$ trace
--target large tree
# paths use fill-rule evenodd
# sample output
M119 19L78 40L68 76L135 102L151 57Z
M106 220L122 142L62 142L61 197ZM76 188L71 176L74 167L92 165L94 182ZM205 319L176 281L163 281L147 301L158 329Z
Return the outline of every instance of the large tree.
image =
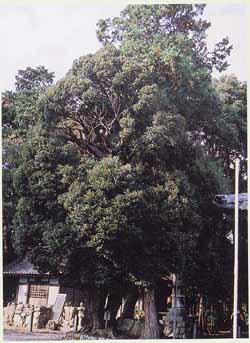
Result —
M216 219L218 214L211 205L214 195L228 190L223 161L210 148L222 131L211 131L217 119L222 123L223 115L228 110L221 96L222 90L212 83L211 72L213 68L224 69L226 65L225 59L231 49L226 38L212 52L208 52L205 39L209 24L200 18L204 5L143 5L126 7L119 18L99 22L98 36L105 46L96 53L84 56L75 61L64 78L46 89L42 87L38 97L32 102L30 122L36 125L27 126L25 105L16 121L24 124L25 140L21 134L23 144L20 155L21 163L14 174L14 189L18 194L17 209L15 217L15 245L20 254L29 252L29 256L40 268L53 271L58 270L74 275L85 286L89 287L89 305L96 314L101 305L94 302L99 291L117 287L119 291L118 302L112 301L115 309L125 288L141 287L145 298L145 338L159 338L159 331L154 294L159 280L173 272L181 273L186 281L186 286L199 287L205 294L215 279L191 280L189 268L199 273L205 267L208 272L215 260L213 247L225 241L225 236L215 232L222 227L221 221ZM19 91L26 87L29 92L37 89L36 81L31 87L24 79ZM100 326L100 317L92 315L92 328ZM203 250L208 247L208 258L213 257L210 264L202 258ZM236 113L244 117L244 97ZM229 149L239 149L232 144ZM224 138L217 145L218 151ZM16 111L10 111L8 118Z
M129 6L122 12L120 17L99 22L98 37L105 47L95 54L86 56L74 62L73 66L64 79L49 91L46 104L46 117L50 123L50 130L61 132L84 154L100 159L110 156L119 156L122 163L130 163L133 168L142 168L145 181L142 188L161 187L161 177L166 178L166 173L179 172L173 178L173 185L178 185L178 177L186 181L187 189L195 189L195 196L187 199L191 210L197 201L201 203L195 215L191 216L195 221L199 215L204 214L204 222L199 224L201 232L210 216L206 214L213 195L222 190L223 181L218 166L214 167L212 161L207 161L206 155L209 147L204 144L210 132L208 129L220 114L220 99L211 80L211 72L214 67L222 71L226 66L225 58L231 51L227 38L217 44L213 52L209 52L206 46L206 29L211 25L200 18L204 5L162 5L144 6ZM147 227L159 227L159 212L148 225L145 217L140 226L146 236ZM177 222L176 239L179 240L178 233L198 224L189 225L180 218ZM170 222L164 221L166 239ZM160 275L147 282L151 287ZM164 235L158 234L166 248L168 244L164 240ZM166 215L172 210L170 205L165 207ZM155 242L150 228L150 243ZM145 235L142 246L147 246L147 240ZM137 270L144 270L142 266L135 264ZM145 281L144 273L140 278ZM150 323L147 327L149 335ZM146 318L151 314L146 312ZM149 218L151 212L147 211ZM198 148L202 144L206 146Z

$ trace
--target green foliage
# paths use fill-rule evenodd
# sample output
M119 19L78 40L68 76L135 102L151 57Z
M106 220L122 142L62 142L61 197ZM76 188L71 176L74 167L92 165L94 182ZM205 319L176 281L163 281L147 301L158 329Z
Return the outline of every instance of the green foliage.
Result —
M50 128L59 130L84 153L100 158L109 155L123 154L123 158L128 160L133 154L139 138L152 122L153 116L157 111L170 112L185 119L185 128L195 142L204 142L206 137L211 134L210 126L216 119L220 111L220 101L211 81L211 71L213 67L221 69L226 57L231 50L226 39L221 42L212 53L208 52L205 41L206 29L211 25L200 18L204 5L142 5L138 6L129 6L122 12L120 17L99 22L98 37L106 46L95 54L82 57L75 61L72 67L63 80L49 90L44 100L46 104L46 113L45 120L50 122ZM119 41L118 48L113 46Z
M3 218L8 234L8 239L10 240L13 221L18 203L19 197L18 193L20 189L15 189L13 182L14 175L19 173L17 170L22 163L22 158L20 154L21 146L25 141L29 131L38 123L41 112L40 110L39 99L46 86L52 83L53 77L53 73L49 73L43 66L36 68L28 68L25 70L19 70L16 80L16 91L5 91L2 95L2 121L3 143ZM10 256L11 260L15 256ZM11 251L11 245L8 250Z
M53 80L53 73L49 73L44 67L38 67L35 69L29 67L25 70L19 70L16 79L16 92L8 91L4 92L2 102L3 123L4 137L8 136L8 140L16 144L22 143L25 138L27 131L35 125L39 119L41 112L40 98L47 86L51 84Z
M234 76L232 75L227 77L223 77L219 80L215 80L215 86L220 98L221 106L221 110L220 115L211 130L213 134L208 139L211 153L219 157L223 163L227 174L233 179L233 170L230 166L237 156L241 158L241 183L240 188L241 192L246 191L247 187L246 185L247 165L246 161L247 155L247 86L245 82L241 82Z
M63 132L70 142L76 145L81 152L99 158L111 154L116 155L128 142L128 138L133 141L133 135L144 131L155 110L162 102L161 91L152 78L152 73L146 68L143 62L137 62L122 58L120 51L114 47L109 46L92 55L87 55L74 62L73 66L64 79L48 90L45 101L47 107L45 120L50 122L51 129Z
M125 287L130 283L138 285L156 285L161 278L173 272L182 273L187 286L199 288L204 294L213 292L213 283L220 282L224 271L230 274L231 248L223 227L222 215L213 207L212 200L216 194L229 191L231 173L227 172L233 157L240 154L245 158L246 112L246 86L233 78L225 78L212 83L211 72L214 67L222 71L226 66L225 58L230 52L227 38L218 44L212 52L208 52L205 40L209 23L200 18L205 5L130 5L122 12L120 17L99 22L98 36L104 47L97 52L79 58L62 80L51 86L53 74L40 67L19 72L16 92L5 92L3 99L3 120L5 135L6 170L4 176L4 187L10 186L5 195L4 210L9 223L13 223L13 244L18 255L27 254L41 270L67 273L83 284L100 287ZM221 297L226 286L226 281L222 287Z
M214 51L209 52L206 45L206 30L212 25L201 18L206 5L166 4L159 5L129 5L122 11L120 17L116 17L112 19L99 20L97 34L99 41L106 45L111 43L119 44L124 51L130 55L141 54L152 60L160 59L159 64L161 64L161 57L166 54L168 49L171 50L170 57L172 52L175 56L174 63L190 64L190 51L194 55L197 68L202 66L210 69L215 68L222 70L226 68L227 64L224 60L226 56L230 53L232 46L228 45L228 39L225 38L215 46ZM180 49L181 44L183 50L182 52L183 62L181 62Z
M65 216L63 209L58 206L57 197L63 190L57 175L57 170L58 166L68 163L72 165L77 157L71 147L63 145L63 142L56 138L51 138L38 127L32 130L31 138L26 141L20 151L22 162L15 172L13 182L18 198L17 209L14 226L14 239L17 251L20 255L25 251L27 247L31 248L36 245L38 241L42 239L43 232L46 228L47 223L50 225L64 220Z
M16 81L15 85L17 91L25 91L37 89L41 89L45 88L51 84L52 84L54 76L54 72L48 72L48 70L43 66L39 66L35 68L33 68L29 67L24 70L19 70L17 75L16 76Z
M205 5L190 5L162 4L160 5L129 5L121 13L120 17L99 21L97 35L100 41L105 45L112 43L118 45L125 56L138 61L143 61L153 73L155 82L164 86L165 91L171 105L177 107L180 114L188 118L190 122L189 127L195 125L197 131L198 123L202 124L204 120L203 115L214 115L214 110L210 107L214 103L212 90L210 85L211 77L211 70L215 68L221 70L225 69L227 65L225 59L233 47L229 45L228 39L224 39L214 47L214 51L209 52L206 43L206 31L211 24L201 18Z
M76 178L70 186L67 193L61 196L60 200L68 212L69 226L78 230L78 235L83 243L82 249L94 249L98 256L121 268L125 272L125 278L142 282L154 282L162 276L176 268L175 260L170 256L174 256L174 252L178 243L178 230L187 231L197 225L198 219L189 204L190 196L187 182L181 173L164 173L158 175L158 182L154 181L144 168L134 167L129 164L124 164L116 157L104 158L99 162L84 160L79 167L80 177Z

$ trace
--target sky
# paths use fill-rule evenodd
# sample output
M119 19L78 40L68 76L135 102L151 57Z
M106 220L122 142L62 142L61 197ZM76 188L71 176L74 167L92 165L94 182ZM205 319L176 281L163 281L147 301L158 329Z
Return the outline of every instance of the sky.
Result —
M67 3L58 3L51 1L51 3L31 3L19 2L19 4L7 2L0 4L0 39L1 43L0 66L0 89L5 90L14 89L15 76L18 70L36 66L43 65L50 71L55 72L55 80L62 78L71 66L75 59L87 53L94 53L100 46L96 37L96 24L99 19L109 17L118 16L121 10L125 7L124 3L103 3L99 4L87 2ZM224 37L228 37L234 48L228 60L230 66L226 73L229 74L233 73L242 81L247 80L246 73L246 9L244 3L231 5L228 1L218 4L208 4L203 15L213 25L208 29L207 45L211 48ZM215 77L220 76L215 73Z

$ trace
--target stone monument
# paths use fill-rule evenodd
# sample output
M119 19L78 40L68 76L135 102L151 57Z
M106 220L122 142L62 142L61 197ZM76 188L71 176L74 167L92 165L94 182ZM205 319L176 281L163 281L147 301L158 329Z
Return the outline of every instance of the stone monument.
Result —
M58 294L56 298L55 304L53 305L52 310L52 316L51 320L55 320L53 321L58 322L61 316L63 311L64 305L66 298L67 295L65 294Z

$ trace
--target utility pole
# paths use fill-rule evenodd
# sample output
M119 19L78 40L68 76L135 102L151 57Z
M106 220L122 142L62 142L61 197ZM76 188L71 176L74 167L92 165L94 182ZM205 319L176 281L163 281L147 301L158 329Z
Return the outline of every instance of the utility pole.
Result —
M173 287L172 292L173 298L173 305L174 309L173 316L173 339L177 338L176 337L176 314L177 308L176 310L177 304L177 300L176 302L177 294L177 282L178 278L177 274L174 273L173 276Z
M248 233L247 237L248 245L248 336L250 340L250 219L249 210L248 213ZM250 176L249 165L249 155L248 153L247 166L247 173L248 179L249 181ZM247 200L247 201L249 205L250 195L250 184L248 181L248 189ZM248 151L249 153L250 145L250 139L248 135Z
M238 235L239 227L239 209L238 205L239 183L239 178L240 160L236 158L235 163L235 222L234 243L234 302L233 323L233 338L235 339L237 338L238 314L238 247L239 239Z

